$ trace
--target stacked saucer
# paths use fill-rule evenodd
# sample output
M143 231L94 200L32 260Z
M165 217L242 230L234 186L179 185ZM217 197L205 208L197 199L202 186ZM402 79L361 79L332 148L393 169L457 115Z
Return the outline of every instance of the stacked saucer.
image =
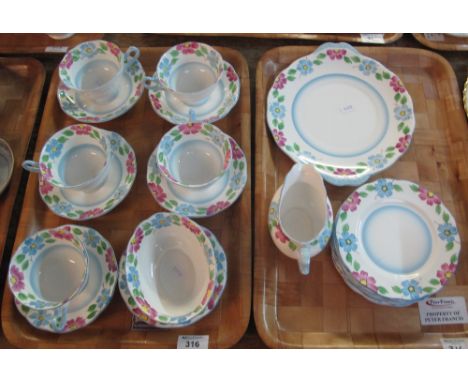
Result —
M438 196L419 185L408 181L389 179L378 179L377 181L363 185L351 194L342 205L337 214L332 249L332 258L338 271L348 286L356 292L374 303L398 307L407 306L424 299L440 291L454 275L458 262L460 250L460 239L454 218Z
M129 310L139 319L154 327L167 328L183 327L194 323L206 316L215 308L222 295L227 279L227 262L225 252L212 232L186 217L170 213L156 213L138 225L120 261L119 288L122 296Z

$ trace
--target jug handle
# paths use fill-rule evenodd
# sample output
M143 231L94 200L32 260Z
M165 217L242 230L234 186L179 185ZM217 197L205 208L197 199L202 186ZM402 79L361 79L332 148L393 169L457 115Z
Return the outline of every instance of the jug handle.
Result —
M299 271L304 275L308 275L310 271L310 260L313 254L313 249L307 246L305 246L300 248L298 252L299 255L298 260Z

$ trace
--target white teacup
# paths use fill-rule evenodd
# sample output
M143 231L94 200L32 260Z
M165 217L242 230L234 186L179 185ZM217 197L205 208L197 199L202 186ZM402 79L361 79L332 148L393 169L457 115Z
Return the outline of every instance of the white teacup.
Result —
M126 275L130 292L142 311L148 316L157 321L166 323L171 322L183 323L194 317L205 307L213 292L214 288L216 260L212 246L202 229L194 222L186 217L171 213L156 213L137 227L127 247Z
M65 308L66 304L81 292L87 284L89 255L85 247L70 230L60 228L43 230L27 238L17 249L10 262L8 278L10 288L14 296L24 305L37 310Z
M204 103L215 89L221 78L224 69L223 58L215 49L206 44L191 41L176 45L164 53L158 62L156 70L152 77L146 77L145 82L145 86L149 89L165 91L173 95L188 106L196 106Z
M55 133L46 143L42 149L38 162L27 160L23 162L23 168L32 172L40 172L44 180L62 189L72 189L90 192L95 190L102 186L107 179L112 162L113 152L107 134L102 130L93 126L83 124L69 126Z
M207 123L191 123L175 126L162 137L157 149L157 164L162 174L172 183L183 188L198 189L206 188L221 178L229 169L232 157L231 146L228 136L214 125Z
M122 76L126 68L132 64L140 55L138 48L132 46L124 53L113 43L102 40L84 42L76 46L66 53L59 65L59 75L61 80L67 87L76 91L79 98L85 103L91 101L97 104L107 104L114 100L118 95L121 82Z

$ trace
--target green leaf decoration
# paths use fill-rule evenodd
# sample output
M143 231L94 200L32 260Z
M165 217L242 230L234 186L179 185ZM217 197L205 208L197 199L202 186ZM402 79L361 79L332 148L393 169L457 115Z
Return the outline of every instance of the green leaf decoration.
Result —
M349 253L347 253L346 257L346 261L351 264L352 262L352 255Z
M457 263L457 255L452 255L450 259L451 264Z
M21 268L24 272L28 267L29 265L29 261L27 260L22 264Z
M452 242L448 242L445 247L447 251L449 251L453 249L454 245L453 240Z
M315 60L312 62L316 65L321 65L322 63L323 62L319 60Z
M17 262L15 263L21 264L25 258L26 256L23 254L16 256L15 261Z
M124 151L122 147L120 145L118 149L120 155L123 156L124 156Z
M345 233L349 231L349 226L350 225L347 224L343 225L342 230L343 233Z
M394 153L390 153L392 152L388 153L384 156L389 159L393 157L394 155Z
M96 304L93 304L88 307L88 312L94 311L95 310L97 306Z
M218 274L217 277L217 279L216 279L219 284L223 282L224 280L224 275L222 274Z
M379 293L382 294L388 294L388 292L386 288L380 286L377 288Z
M87 319L91 319L94 318L94 317L97 313L97 311L95 311L91 312L91 313L87 315Z
M327 56L326 55L325 53L321 53L317 55L317 58L319 59L323 59Z
M295 144L294 142L293 147L295 151L300 151L300 148L298 144L296 142Z
M157 318L161 321L168 321L169 319L167 316L161 315Z
M282 94L282 96L278 97L278 102L282 102L286 99L285 98Z
M340 215L340 218L343 222L347 217L347 212L342 212Z
M97 247L97 251L99 255L102 255L103 253L102 249L100 248L102 247Z
M433 292L434 290L434 288L430 287L424 287L423 290L424 292L429 293Z
M380 73L376 73L375 76L377 80L382 80L382 75Z
M67 140L67 138L63 136L62 136L58 138L58 142L62 143L62 144L66 142Z
M400 101L401 104L403 105L407 103L407 97L405 96L403 96Z
M443 215L443 219L445 223L448 223L449 221L449 214L446 212L444 212Z
M352 62L350 58L346 56L345 55L344 60L345 62L349 64L353 63Z
M27 300L27 296L23 293L19 293L18 296L19 299L23 301L26 300Z
M358 63L361 61L359 57L357 56L352 56L351 58L353 62Z
M134 262L135 258L136 257L132 254L131 254L127 256L127 259L128 263L132 264Z
M403 191L401 186L397 184L394 184L393 187L394 190L398 192L402 192Z
M406 136L407 133L408 135L410 131L409 127L405 127L403 130L403 132Z
M411 190L415 192L419 192L419 186L414 184L411 184L410 187Z
M73 135L74 135L73 131L67 130L66 129L63 133L64 135L69 137Z
M383 78L388 80L389 79L391 78L390 73L386 72L383 72Z
M366 188L366 190L371 191L369 192L375 191L376 187L375 189L375 186L370 184L370 186L369 184Z
M54 202L57 203L60 201L59 197L57 195L53 195L53 197L52 197Z
M360 267L360 264L356 261L354 261L353 266L353 267L356 272L359 271Z
M43 162L47 162L49 160L49 156L47 155L43 155L42 160Z
M364 198L368 196L369 195L365 192L360 192L359 195Z
M81 235L82 233L83 232L79 229L75 227L76 228L73 228L72 232L78 235Z
M434 278L430 280L430 284L433 285L440 285L440 281L437 279Z
M402 289L401 288L397 286L393 286L392 289L393 291L400 294L402 293Z
M435 208L436 213L437 213L439 216L441 212L441 208L440 204L437 204Z

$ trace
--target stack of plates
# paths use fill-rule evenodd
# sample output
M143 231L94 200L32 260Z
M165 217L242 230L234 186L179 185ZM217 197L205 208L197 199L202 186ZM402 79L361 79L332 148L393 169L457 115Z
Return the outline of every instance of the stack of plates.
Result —
M377 181L363 185L351 194L342 205L337 214L332 249L332 258L337 269L348 286L357 293L374 303L397 307L410 305L440 291L455 274L460 252L460 239L454 218L438 196L423 187L408 181L389 179L378 179Z

